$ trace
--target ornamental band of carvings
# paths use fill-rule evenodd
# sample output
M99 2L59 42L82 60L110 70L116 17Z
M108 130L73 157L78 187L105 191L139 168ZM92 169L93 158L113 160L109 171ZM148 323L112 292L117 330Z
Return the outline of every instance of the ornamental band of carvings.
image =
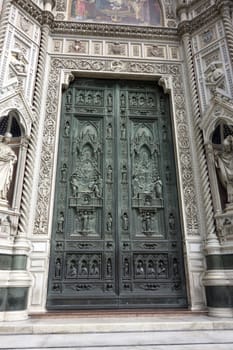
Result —
M49 79L47 104L43 138L43 145L41 157L41 165L38 195L37 211L34 230L34 234L48 234L49 208L50 191L53 171L53 159L55 143L55 137L56 123L58 111L61 70L69 71L96 72L119 72L127 74L145 74L159 77L163 76L165 78L171 76L174 94L175 110L175 118L177 134L179 158L182 181L181 185L183 189L183 201L186 214L187 234L192 235L198 234L198 218L196 209L197 207L194 186L193 171L192 171L190 147L188 132L188 127L186 117L184 95L184 89L181 76L181 66L177 64L153 63L141 62L129 62L122 60L111 60L65 59L53 58L51 61L51 69Z

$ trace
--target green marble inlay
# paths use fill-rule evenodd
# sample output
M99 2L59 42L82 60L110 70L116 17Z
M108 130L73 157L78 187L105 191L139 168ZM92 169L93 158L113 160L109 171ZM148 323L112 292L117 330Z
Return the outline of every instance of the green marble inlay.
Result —
M210 255L206 257L207 266L208 270L219 269L227 269L225 270L233 269L233 254L228 254L224 255Z
M27 307L28 287L8 287L4 288L0 288L0 312L7 311L18 311L25 310Z
M207 306L211 307L220 308L232 308L233 306L233 286L209 286L205 287L206 290Z
M26 255L16 255L0 254L0 270L24 270L26 269L27 257Z

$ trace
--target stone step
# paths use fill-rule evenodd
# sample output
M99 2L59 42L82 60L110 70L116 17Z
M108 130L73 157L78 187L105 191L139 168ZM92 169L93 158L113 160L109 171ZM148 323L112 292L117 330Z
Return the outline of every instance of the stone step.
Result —
M233 318L213 318L200 314L165 314L116 314L108 315L99 313L99 315L95 314L66 315L62 314L33 317L25 321L11 322L0 322L0 349L13 350L19 350L23 349L32 350L46 350L50 349L75 350L180 350L233 350Z

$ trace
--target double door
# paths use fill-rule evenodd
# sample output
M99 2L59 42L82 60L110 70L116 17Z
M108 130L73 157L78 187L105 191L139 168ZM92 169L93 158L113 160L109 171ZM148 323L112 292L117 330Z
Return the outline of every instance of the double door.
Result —
M186 292L183 263L176 176L168 98L156 83L145 82L79 79L72 83L63 96L60 131L51 251L47 308L56 309L173 307L186 307Z

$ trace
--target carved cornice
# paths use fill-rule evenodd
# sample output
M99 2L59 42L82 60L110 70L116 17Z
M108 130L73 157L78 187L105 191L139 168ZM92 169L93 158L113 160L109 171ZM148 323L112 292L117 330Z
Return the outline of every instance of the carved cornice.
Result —
M32 17L33 17L33 19L37 21L41 24L42 24L42 20L43 16L42 15L43 11L34 3L30 0L13 0L12 3L18 7L23 10Z
M54 21L52 32L54 34L73 34L97 36L117 37L121 37L140 38L149 38L158 39L160 38L177 40L177 29L175 28L154 27L132 26L108 24L88 23L69 22L59 21Z
M51 28L54 21L54 17L52 13L48 11L44 11L40 9L37 5L30 0L13 0L12 3L18 7L23 10L41 25L47 25Z
M214 6L213 6L209 8L198 16L196 17L192 20L188 21L184 21L179 24L178 29L178 34L181 36L186 33L190 33L190 34L201 28L205 25L215 19L219 14L219 12L215 4Z

